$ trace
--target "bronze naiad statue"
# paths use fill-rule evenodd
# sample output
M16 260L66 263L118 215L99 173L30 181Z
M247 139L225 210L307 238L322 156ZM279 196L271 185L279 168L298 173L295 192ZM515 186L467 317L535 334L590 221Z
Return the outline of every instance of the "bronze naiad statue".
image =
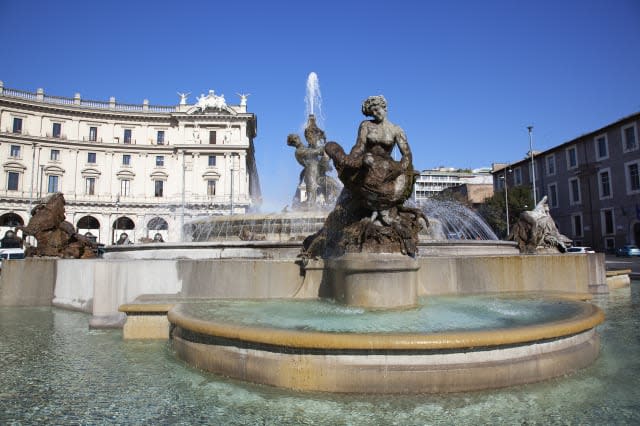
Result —
M326 174L331 171L328 157L325 152L324 147L326 140L325 132L316 125L315 115L310 115L304 134L307 146L303 144L298 135L290 134L287 139L287 145L295 148L295 158L303 168L300 177L300 182L305 182L306 192L306 200L302 201L300 191L296 191L293 203L293 209L314 210L322 209L326 205L333 205L338 195L338 186L334 179Z
M23 235L35 236L38 246L27 246L25 253L26 257L35 256L48 256L70 258L92 258L96 257L97 244L89 239L77 233L73 225L65 220L64 197L62 193L54 193L46 198L32 209L28 226L16 228L23 231Z
M560 233L553 219L550 215L546 197L545 195L532 211L525 211L521 213L518 220L512 229L508 239L516 242L521 253L528 254L532 254L546 252L550 251L555 252L565 252L567 247L572 241L567 237Z
M411 195L413 186L418 173L413 169L411 152L404 131L398 126L387 120L386 99L382 96L373 96L366 99L362 106L363 115L373 117L360 123L356 143L348 155L338 143L328 142L325 146L325 151L333 161L344 187L335 208L329 215L322 229L304 241L302 257L334 257L353 252L386 253L401 253L413 256L417 254L418 232L429 225L427 219L420 209L405 207L404 203ZM399 162L391 157L392 149L397 146L402 156Z

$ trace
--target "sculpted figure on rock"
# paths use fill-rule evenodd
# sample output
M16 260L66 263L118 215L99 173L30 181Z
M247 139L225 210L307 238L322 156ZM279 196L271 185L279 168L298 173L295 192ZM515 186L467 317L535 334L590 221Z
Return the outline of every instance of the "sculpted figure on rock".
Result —
M532 211L525 211L520 214L518 222L514 225L508 238L516 242L521 253L529 254L542 253L547 251L558 252L565 252L568 246L572 241L567 237L560 233L553 219L550 214L546 196L544 196Z
M418 232L429 223L421 210L403 206L404 202L410 197L417 174L413 168L411 151L403 129L387 120L387 104L384 96L373 96L366 99L362 106L362 113L372 119L361 122L356 142L348 155L336 142L328 142L325 146L325 151L333 161L344 187L334 210L328 217L322 230L306 239L303 256L335 257L349 252L400 253L415 256L417 252ZM395 146L399 149L402 158L397 162L390 156Z
M73 225L65 220L64 197L62 193L54 193L46 198L32 209L31 217L27 226L18 228L26 235L34 236L38 242L37 246L28 246L25 252L25 256L49 256L71 258L92 258L96 257L97 244L90 239L77 233Z

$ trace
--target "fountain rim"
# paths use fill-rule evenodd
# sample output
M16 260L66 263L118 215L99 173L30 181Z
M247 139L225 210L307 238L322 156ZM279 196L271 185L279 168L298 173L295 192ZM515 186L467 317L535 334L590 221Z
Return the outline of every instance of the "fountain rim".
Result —
M345 350L443 350L479 347L495 347L524 344L537 341L554 339L576 334L589 330L602 323L605 318L604 312L598 307L586 302L580 302L573 300L572 303L579 304L580 310L570 318L546 323L510 328L457 332L429 333L363 333L308 331L293 330L272 327L243 325L220 321L199 319L183 311L187 304L181 303L174 306L168 313L169 322L180 328L202 335L263 345L304 349ZM566 297L544 298L550 301L556 300L569 301Z

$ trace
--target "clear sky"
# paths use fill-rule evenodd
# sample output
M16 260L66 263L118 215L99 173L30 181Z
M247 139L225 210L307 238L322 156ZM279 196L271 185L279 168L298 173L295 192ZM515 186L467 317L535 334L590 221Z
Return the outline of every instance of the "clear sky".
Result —
M314 70L319 76L326 136L351 149L361 119L360 104L369 95L384 94L389 104L389 119L405 128L418 170L441 166L475 168L522 159L528 150L527 125L533 125L534 150L545 150L640 110L640 0L432 1L325 0L313 2L299 0L185 1L63 1L0 0L0 78L7 87L32 91L41 86L48 94L71 97L77 91L86 99L107 100L111 96L124 103L178 104L177 92L192 92L189 102L210 89L226 96L228 103L238 103L237 92L251 93L247 108L258 116L257 158L265 204L262 211L278 211L292 199L300 169L285 141L288 133L300 131L305 117L305 90L307 75Z

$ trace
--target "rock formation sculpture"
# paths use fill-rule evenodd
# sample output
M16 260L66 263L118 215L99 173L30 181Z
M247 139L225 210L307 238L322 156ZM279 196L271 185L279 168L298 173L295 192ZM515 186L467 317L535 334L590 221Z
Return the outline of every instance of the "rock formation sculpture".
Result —
M508 238L516 242L521 253L530 254L541 253L549 251L556 252L566 252L567 245L571 245L571 240L559 232L553 219L549 213L549 209L546 196L544 196L532 211L525 211L521 213L517 222L513 227Z
M307 146L302 143L298 135L290 134L287 139L287 145L295 147L295 157L299 164L304 167L300 175L300 182L304 182L306 189L306 200L302 199L300 190L296 191L293 203L294 209L311 210L319 210L328 205L333 205L337 197L338 187L334 179L326 174L331 171L329 159L325 152L326 135L324 131L318 127L314 116L310 115L304 134Z
M421 210L404 206L404 202L410 197L417 174L412 165L412 155L404 131L398 126L387 120L387 105L384 96L373 96L366 99L362 106L363 115L373 117L360 123L356 143L348 155L338 143L328 142L325 146L325 151L333 161L344 187L335 208L329 215L322 229L305 240L302 257L335 257L347 253L401 253L413 256L417 254L418 232L429 223ZM399 162L391 157L392 149L397 146L402 156Z
M77 233L73 225L65 220L65 213L64 209L65 201L62 193L54 193L44 199L42 203L35 206L31 212L31 218L27 226L16 228L23 231L23 235L34 236L38 242L37 246L26 245L25 256L49 256L69 258L92 258L96 257L97 244L90 239Z

